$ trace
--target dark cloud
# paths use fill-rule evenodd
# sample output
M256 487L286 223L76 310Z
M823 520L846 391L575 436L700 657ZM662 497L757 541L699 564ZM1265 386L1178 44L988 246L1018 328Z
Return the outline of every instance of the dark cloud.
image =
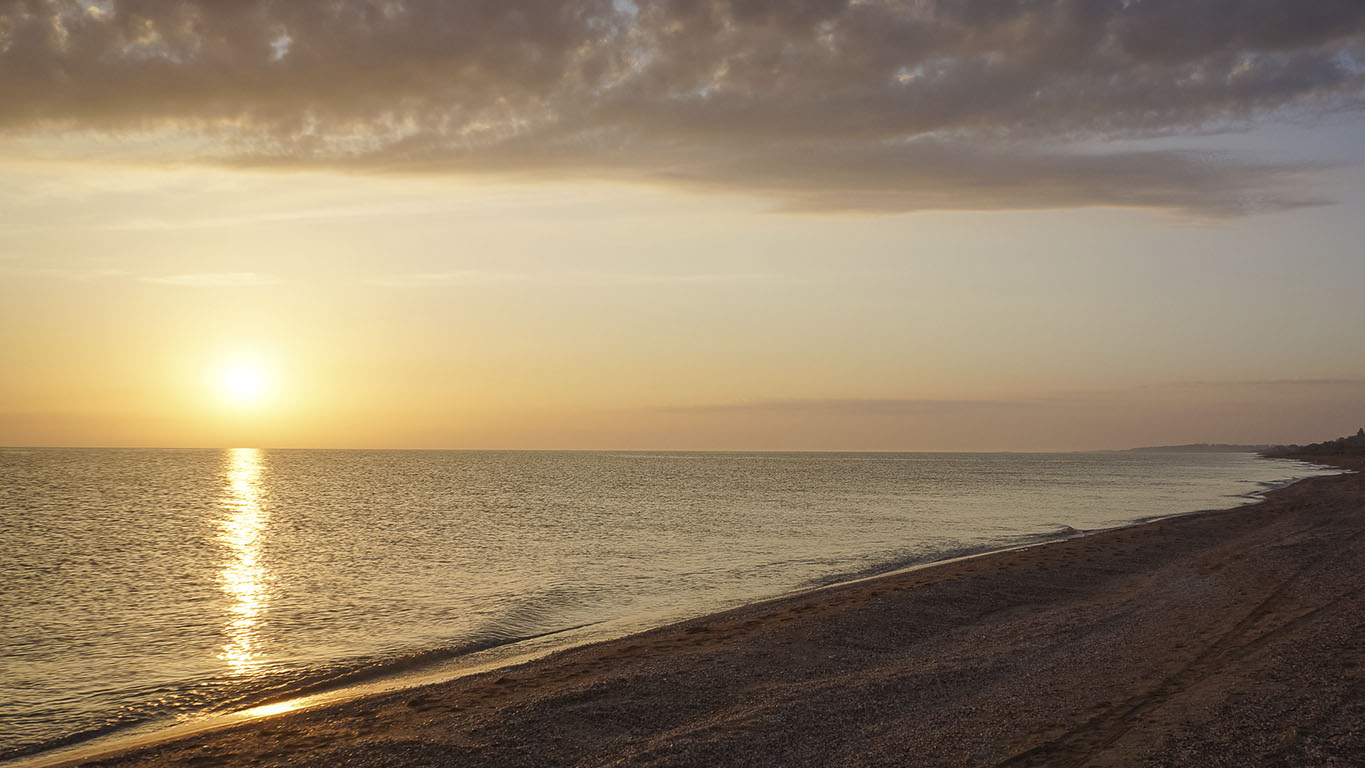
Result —
M798 209L912 210L926 208L1134 205L1224 215L1310 203L1288 168L1205 155L1105 151L1105 141L1238 127L1266 113L1358 108L1365 89L1365 4L1357 0L781 0L326 0L0 0L0 130L19 132L57 128L118 131L165 128L220 137L232 162L342 166L379 170L555 174L612 177L768 194Z

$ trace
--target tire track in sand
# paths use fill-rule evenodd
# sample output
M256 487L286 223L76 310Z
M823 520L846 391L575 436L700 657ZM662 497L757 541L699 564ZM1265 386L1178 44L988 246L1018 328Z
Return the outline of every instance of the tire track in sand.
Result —
M1365 588L1347 590L1309 608L1294 611L1289 593L1306 575L1323 567L1334 556L1298 568L1284 579L1240 621L1222 634L1189 664L1143 693L1130 698L1118 707L1102 712L1054 739L1014 755L996 764L996 768L1028 768L1039 766L1066 768L1080 768L1132 730L1145 715L1231 663L1248 656L1268 644L1276 637L1294 629L1345 599L1359 595ZM1363 534L1356 534L1343 539L1333 554L1345 551ZM1255 629L1267 619L1274 625L1260 632ZM1286 617L1281 621L1274 621L1279 616Z

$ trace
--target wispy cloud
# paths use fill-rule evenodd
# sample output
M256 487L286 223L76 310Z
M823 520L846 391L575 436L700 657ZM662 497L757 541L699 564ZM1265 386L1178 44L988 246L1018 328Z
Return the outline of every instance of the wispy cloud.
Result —
M198 288L226 288L251 287L280 284L284 281L275 275L253 272L237 272L233 273L197 273L161 276L151 276L139 278L143 282L161 285Z
M405 288L411 287L481 286L501 284L546 284L564 286L608 286L695 285L753 282L776 279L771 275L744 273L648 274L560 272L506 272L468 270L434 273L413 273L376 277L365 281L370 285Z
M813 399L778 399L726 403L667 406L657 409L666 412L702 414L765 414L884 415L902 415L1028 407L1041 401L1023 399L1013 400L974 399L866 398L817 398Z
M100 230L115 231L161 231L195 229L229 228L254 225L284 224L301 221L351 220L369 218L404 216L417 216L441 210L440 204L431 202L421 203L408 202L387 204L375 202L370 202L364 205L343 206L283 211L265 211L233 216L189 216L172 219L150 218L131 218L95 227Z
M0 273L72 281L84 282L128 277L130 273L123 269L104 267L79 267L63 268L15 266L13 267L0 267Z
M445 272L397 274L371 278L365 281L367 284L386 287L431 287L485 285L491 284L525 282L534 277L529 274L489 272L469 270Z
M1070 406L1108 407L1116 403L1147 403L1180 401L1185 399L1256 401L1297 400L1316 397L1325 401L1365 401L1365 378L1338 378L1334 379L1295 379L1164 382L1150 385L1113 389L1043 392L1032 395L1003 398L812 398L774 399L661 406L654 410L681 414L893 417L937 414L942 415L1028 409L1045 409Z
M1313 169L1242 156L1115 150L1108 141L1238 129L1263 116L1359 108L1365 97L1365 4L1343 0L1037 0L926 0L922 2L827 0L614 3L609 0L409 0L324 0L150 3L115 0L87 13L79 3L39 1L0 6L0 128L16 135L51 129L115 133L168 130L207 140L217 161L270 167L327 167L382 173L488 174L610 179L750 193L777 199L790 209L814 211L1136 206L1223 217L1321 203L1301 177ZM166 144L176 157L203 158L204 140Z

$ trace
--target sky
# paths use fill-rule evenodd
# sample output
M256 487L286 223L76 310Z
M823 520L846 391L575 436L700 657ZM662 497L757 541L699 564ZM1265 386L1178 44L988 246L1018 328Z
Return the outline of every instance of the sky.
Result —
M812 450L1080 450L1194 442L1310 442L1353 432L1365 422L1365 5L1356 0L563 0L240 0L10 0L0 3L0 445L406 448Z

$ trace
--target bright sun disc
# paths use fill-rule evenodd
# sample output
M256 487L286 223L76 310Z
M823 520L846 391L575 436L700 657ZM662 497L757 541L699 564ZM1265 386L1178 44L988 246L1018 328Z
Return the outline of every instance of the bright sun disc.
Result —
M236 365L225 370L220 381L221 390L226 398L234 403L246 405L258 403L264 399L268 390L268 382L264 373L260 368L249 365Z

